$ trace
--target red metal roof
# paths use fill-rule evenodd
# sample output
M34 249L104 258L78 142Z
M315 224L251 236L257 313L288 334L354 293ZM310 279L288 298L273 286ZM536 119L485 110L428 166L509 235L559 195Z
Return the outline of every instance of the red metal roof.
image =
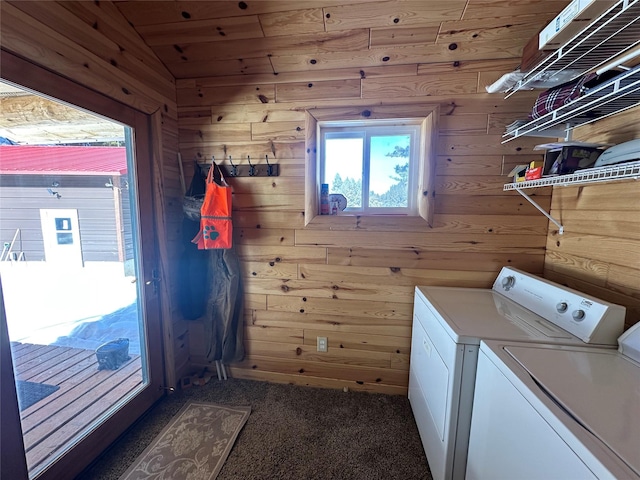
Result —
M0 174L47 175L124 175L127 171L126 147L97 147L75 146L39 146L17 145L1 145L0 150Z

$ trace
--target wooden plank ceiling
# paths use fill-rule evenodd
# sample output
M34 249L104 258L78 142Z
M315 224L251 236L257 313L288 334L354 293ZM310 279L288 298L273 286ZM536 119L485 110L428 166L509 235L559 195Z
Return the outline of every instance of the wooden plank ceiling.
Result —
M238 87L244 85L246 95L255 96L255 90L266 84L291 84L291 93L284 86L279 90L280 100L295 101L298 95L307 98L306 87L312 81L323 81L334 98L339 91L351 97L363 78L369 78L368 88L384 89L387 83L396 86L398 76L432 73L441 74L444 65L462 71L468 62L490 61L495 63L496 77L516 67L524 44L543 26L568 4L568 0L346 0L147 1L117 1L112 2L177 81L179 102L186 88L197 86L213 90L229 102L238 101ZM79 141L110 141L123 135L121 127L45 99L12 92L11 88L0 84L0 135L20 143L71 143ZM89 14L75 2L61 2L65 9L84 17ZM29 2L20 2L19 6L34 15L48 15L48 9L32 8ZM101 18L87 17L96 29L100 29ZM232 87L235 91L232 97L227 90Z
M296 78L306 80L322 75L325 80L332 70L397 65L418 65L454 61L516 58L521 55L522 47L545 23L569 3L565 0L388 0L381 1L361 0L283 0L249 0L241 1L116 1L116 6L177 79L247 75L254 77L270 75L270 81L281 75L291 81Z

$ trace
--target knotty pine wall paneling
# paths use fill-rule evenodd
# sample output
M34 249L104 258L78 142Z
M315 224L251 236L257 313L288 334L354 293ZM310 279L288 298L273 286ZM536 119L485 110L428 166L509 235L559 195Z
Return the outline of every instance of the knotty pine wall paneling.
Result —
M243 267L247 359L231 366L232 376L270 381L403 394L407 392L414 287L419 284L489 288L502 265L509 265L542 275L547 235L547 220L519 195L501 190L507 174L515 165L542 158L532 148L546 139L523 138L501 145L505 125L527 114L538 93L522 92L505 101L500 94L488 95L483 88L517 66L522 45L545 20L529 15L521 23L529 25L520 42L481 38L475 44L470 33L455 51L436 32L443 31L439 22L419 37L419 42L431 41L433 45L405 46L394 52L395 36L383 29L393 27L393 17L370 29L370 41L389 49L389 62L381 62L381 50L371 49L369 54L355 51L362 24L346 5L342 26L351 32L341 40L340 22L327 23L327 38L342 50L331 52L317 51L313 58L293 50L279 52L258 41L255 47L271 52L269 69L261 71L251 59L244 59L245 73L220 75L218 71L231 65L234 42L216 39L211 55L217 58L198 71L210 71L210 76L192 76L193 64L173 62L169 67L176 76L180 149L188 178L194 160L223 162L246 163L246 157L264 164L264 155L280 166L280 177L232 178L235 240ZM411 105L417 103L436 104L440 111L437 149L434 226L390 219L384 223L364 217L337 217L330 227L304 223L305 145L305 108L350 107L359 112L373 105ZM192 366L211 366L203 356L202 322L190 323ZM318 14L310 11L301 21L311 22L305 32L322 31L312 23L321 21ZM551 206L550 188L534 193L543 208ZM316 337L328 336L328 353L316 352ZM467 22L482 22L482 12ZM450 20L459 29L466 23ZM159 54L174 55L169 47ZM293 68L302 61L303 72ZM408 39L416 32L403 31Z
M561 220L564 228L564 235L559 235L554 224L549 224L544 271L545 277L612 302L624 305L627 309L626 328L640 321L640 183L637 179L619 182L571 187L554 187L550 214ZM576 140L617 144L640 137L640 107L577 129L573 134Z
M177 261L182 248L178 242L181 217L181 192L178 171L178 130L175 79L111 2L2 1L1 6L1 45L4 49L151 116L155 135L153 141L154 185L159 261L158 265L162 278L159 287L161 292L165 342L166 384L175 385L180 377L189 367L188 327L176 310L176 284L171 280L176 277Z

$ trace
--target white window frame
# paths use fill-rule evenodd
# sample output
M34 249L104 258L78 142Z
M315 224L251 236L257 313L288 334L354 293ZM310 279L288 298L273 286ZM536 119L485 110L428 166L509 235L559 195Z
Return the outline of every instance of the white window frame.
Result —
M374 228L377 224L382 228L388 228L391 220L395 228L423 228L419 225L433 227L433 214L435 207L435 194L434 190L436 143L437 139L437 123L439 116L439 105L415 103L411 104L391 104L367 106L363 104L347 106L305 109L305 130L305 228L352 228L360 224L358 219L366 217L368 228ZM417 171L415 175L414 198L417 211L416 215L390 215L370 214L366 212L342 212L338 215L320 215L321 162L319 149L321 142L320 125L337 124L353 121L364 123L370 120L386 120L390 123L419 124L420 136L420 143L417 150ZM352 224L348 218L353 218L356 223Z
M348 138L363 138L362 207L350 207L348 203L344 213L367 215L418 215L416 197L413 193L416 189L419 158L419 147L421 140L420 122L416 120L410 122L404 121L382 120L367 120L363 121L338 121L318 122L318 135L320 139L318 151L319 161L320 183L330 183L331 179L325 178L326 152L325 144L327 139ZM371 137L392 135L410 135L410 140L408 183L408 205L404 207L370 207L369 202L371 167L370 164L370 153Z

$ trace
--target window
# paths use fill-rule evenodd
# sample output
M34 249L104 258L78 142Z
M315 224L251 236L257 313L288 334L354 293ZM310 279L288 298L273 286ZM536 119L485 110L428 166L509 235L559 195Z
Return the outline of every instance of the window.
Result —
M435 160L436 121L438 117L438 106L427 104L380 105L363 108L358 106L308 109L306 115L305 224L324 224L333 227L337 221L335 216L326 214L331 213L331 204L323 210L322 184L328 184L330 198L334 200L345 197L347 206L340 205L339 216L370 217L368 225L385 222L384 218L392 217L403 224L425 222L430 226L434 207L433 183ZM342 218L339 225L347 225Z
M398 122L374 121L364 122L323 122L319 123L320 133L320 171L321 183L329 185L329 195L343 195L346 200L346 207L341 204L341 210L347 213L372 214L393 214L416 215L416 197L409 192L415 192L415 185L420 139L419 125L403 124Z

